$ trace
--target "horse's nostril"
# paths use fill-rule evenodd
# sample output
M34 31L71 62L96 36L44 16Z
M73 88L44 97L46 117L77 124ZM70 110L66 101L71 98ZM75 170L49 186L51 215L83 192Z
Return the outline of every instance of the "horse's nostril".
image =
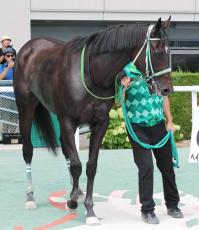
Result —
M165 93L169 93L171 91L168 89L164 89L163 90Z
M173 88L169 89L171 88L164 88L162 91L162 95L165 96L171 93L173 93L174 89L173 91Z

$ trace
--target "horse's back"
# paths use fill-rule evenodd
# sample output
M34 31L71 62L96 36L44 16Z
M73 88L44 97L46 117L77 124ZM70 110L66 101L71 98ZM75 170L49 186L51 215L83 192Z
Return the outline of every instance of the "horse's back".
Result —
M67 43L63 41L55 38L41 38L37 37L39 38L35 38L28 41L22 46L18 54L20 55L25 50L28 48L32 47L36 48L43 49L47 47L50 47L58 45L63 45Z
M29 58L33 59L34 57L35 56L42 52L47 51L52 49L56 49L58 47L63 47L66 43L63 41L57 39L49 38L36 38L30 40L22 46L22 47L18 53L16 60L16 68L18 64L19 65L24 65L24 63L27 63L28 59Z
M79 39L79 37L73 39L68 42L65 42L61 40L53 38L35 38L30 40L22 46L22 47L18 53L15 63L15 67L16 71L15 71L17 74L19 66L23 67L24 71L26 71L26 66L30 67L29 64L33 65L36 59L44 59L49 58L53 59L53 56L56 56L58 60L60 52L64 53L64 50L68 49L68 47L72 47L71 45L74 41Z
M37 38L29 41L22 47L18 54L15 65L14 79L14 83L15 93L22 94L27 97L32 93L36 96L39 101L50 110L54 112L56 101L59 95L64 94L70 90L69 82L74 83L74 87L78 86L77 91L80 91L80 83L76 79L80 75L76 76L79 71L78 66L81 64L74 59L77 55L80 62L79 53L73 52L74 48L74 39L68 42L67 43L56 39L48 38ZM75 72L75 79L71 78L71 72ZM67 96L63 95L62 99ZM58 95L55 97L54 95Z
M14 78L14 83L15 93L19 93L24 95L26 94L28 90L32 91L31 89L36 82L40 81L39 77L41 70L39 69L45 69L44 67L46 66L46 70L50 65L52 69L52 67L56 61L55 54L62 50L63 50L64 47L66 43L60 40L51 38L35 38L37 39L32 39L25 43L18 53L15 63ZM47 59L48 61L50 56L51 63L50 60L47 64ZM46 63L46 65L45 65L42 63ZM44 72L44 70L41 71Z

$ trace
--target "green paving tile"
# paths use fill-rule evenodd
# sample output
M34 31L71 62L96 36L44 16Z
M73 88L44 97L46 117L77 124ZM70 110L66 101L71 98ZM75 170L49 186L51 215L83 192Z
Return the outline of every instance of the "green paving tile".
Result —
M38 209L33 211L28 211L24 210L25 192L26 187L25 178L25 166L21 151L17 150L8 151L8 150L1 151L0 156L0 230L13 230L15 226L23 226L25 230L30 230L68 215L67 211L60 210L52 206L47 199L52 192L61 191L65 191L70 192L71 187L69 181L69 177L64 157L60 154L57 158L49 155L44 149L35 149L32 166L33 180L35 191L35 198L38 204ZM128 190L123 197L130 199L132 203L135 203L138 188L137 173L137 169L134 163L131 150L114 150L110 151L102 150L100 152L97 172L94 189L94 192L106 197L115 190ZM198 183L199 165L188 164L188 148L180 148L180 169L175 168L178 188L183 191L185 195L188 193L199 198L199 188ZM74 226L83 225L85 222L85 209L83 204L79 204L78 215L76 219L60 226L65 228L69 228ZM80 151L80 156L83 166L83 172L80 180L81 188L86 189L86 182L85 167L88 156L87 151ZM155 168L154 194L162 192L162 181L159 171ZM101 198L97 197L93 202L102 202L107 198ZM61 228L60 227L51 228L54 230ZM156 199L158 205L160 201ZM190 226L194 224L190 222Z
M192 219L186 222L187 227L190 228L194 226L199 225L199 220L197 218L193 218L195 219Z

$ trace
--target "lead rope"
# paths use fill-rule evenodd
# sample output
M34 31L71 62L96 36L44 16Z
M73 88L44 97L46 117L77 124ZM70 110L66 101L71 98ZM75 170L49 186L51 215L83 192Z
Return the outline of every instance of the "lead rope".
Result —
M81 53L81 77L82 83L87 92L95 98L103 100L115 99L116 104L120 101L120 103L121 103L124 116L125 124L126 122L127 129L133 140L134 140L143 147L147 149L154 149L163 147L169 139L170 137L171 141L172 151L172 156L174 161L173 164L175 167L179 167L179 163L177 149L175 143L174 137L172 131L168 131L167 135L158 143L155 145L151 145L141 142L138 138L133 130L129 119L126 111L125 104L123 98L123 88L121 84L119 88L118 85L118 75L116 76L115 81L115 94L114 96L106 97L101 97L94 94L90 91L86 85L85 81L84 70L84 58L86 46L85 44L84 46ZM154 25L150 25L147 34L147 38L146 38L144 43L140 50L136 56L133 62L134 64L137 59L142 51L145 45L147 44L146 51L146 72L148 79L145 81L147 81L155 76L159 76L166 73L171 71L171 69L170 68L154 73L151 61L150 48L150 40L158 40L155 38L150 38L150 33ZM148 61L149 63L152 71L152 75L150 77L149 74Z
M128 131L132 139L136 142L143 147L147 149L155 149L163 147L167 142L170 138L171 142L172 150L173 166L179 168L179 163L178 154L174 138L173 132L170 129L164 138L161 141L154 145L152 145L144 143L141 141L139 139L136 135L131 125L126 109L123 97L123 87L124 86L120 85L119 90L119 97L123 112L125 123Z
M119 100L122 107L125 123L128 131L132 139L142 146L143 147L147 149L155 149L163 147L167 142L170 138L172 150L173 166L179 168L179 161L178 154L177 150L173 133L170 129L166 135L161 141L154 145L150 145L142 142L139 139L136 135L131 125L126 109L123 97L123 89L122 85L120 85L119 90ZM168 68L164 70L154 73L153 67L151 59L150 46L150 41L153 40L159 40L159 38L150 38L150 35L154 25L150 25L147 32L146 38L143 45L133 61L134 65L136 61L146 44L146 55L145 59L146 67L146 82L148 82L151 78L153 81L153 77L162 75L166 73L171 72L171 68ZM152 75L150 77L149 73L150 73L149 67L150 67ZM132 82L130 87L134 84L133 80Z

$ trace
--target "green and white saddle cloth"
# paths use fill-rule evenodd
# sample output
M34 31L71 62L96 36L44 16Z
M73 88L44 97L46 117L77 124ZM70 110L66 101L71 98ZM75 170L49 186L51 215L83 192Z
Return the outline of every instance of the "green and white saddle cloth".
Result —
M138 125L145 126L151 126L155 125L163 120L164 120L163 103L163 96L161 96L154 94L150 94L145 80L143 77L142 73L138 70L132 62L128 64L123 69L126 75L133 79L132 83L128 88L126 92L126 99L125 104L127 112L127 114L131 123L140 124Z

